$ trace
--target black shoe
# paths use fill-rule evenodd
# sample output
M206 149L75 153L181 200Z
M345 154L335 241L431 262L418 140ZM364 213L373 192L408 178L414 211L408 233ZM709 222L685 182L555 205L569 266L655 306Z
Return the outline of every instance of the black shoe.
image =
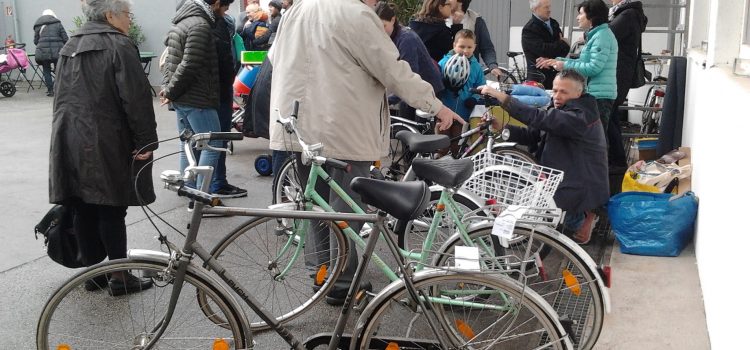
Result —
M247 190L237 187L227 183L227 184L213 193L215 195L219 197L226 198L236 198L243 197L247 196Z
M111 278L109 282L109 287L108 291L111 296L119 296L130 293L134 293L149 289L153 286L152 280L148 279L139 278L129 273L125 273L125 281L122 281L115 278Z
M348 291L348 289L336 289L334 285L334 289L326 296L326 303L333 306L339 306L344 304ZM369 282L364 282L360 284L360 291L364 290L368 292L372 292L372 284Z
M84 286L86 291L95 291L103 289L107 287L109 278L105 275L99 275L95 277L86 281Z

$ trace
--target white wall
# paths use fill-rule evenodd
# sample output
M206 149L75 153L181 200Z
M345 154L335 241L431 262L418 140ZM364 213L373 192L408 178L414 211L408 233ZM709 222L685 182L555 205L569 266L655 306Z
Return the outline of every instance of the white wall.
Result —
M747 169L746 142L750 128L750 116L747 111L750 98L750 78L731 75L731 65L720 63L716 66L703 69L703 63L708 57L723 58L736 57L740 41L727 42L720 39L733 36L741 29L742 19L735 15L744 12L745 0L721 0L712 4L711 17L708 21L701 19L711 29L694 25L690 28L708 34L709 55L694 49L689 58L686 87L683 144L692 148L693 169L692 186L700 201L695 243L698 267L704 299L707 325L713 349L732 349L747 348L746 341L748 322L743 318L750 313L750 298L748 298L746 278L748 251L750 244L750 230L743 219L748 217L750 190L745 179L746 173L739 169ZM692 0L701 2L709 0Z

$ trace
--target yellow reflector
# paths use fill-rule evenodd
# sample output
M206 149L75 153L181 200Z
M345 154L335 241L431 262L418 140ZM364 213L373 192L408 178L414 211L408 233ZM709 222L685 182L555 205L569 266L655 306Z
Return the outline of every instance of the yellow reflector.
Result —
M445 205L443 204L437 204L436 206L436 210L439 211L443 211L445 209Z
M581 287L579 283L577 278L567 269L564 269L562 272L563 277L566 285L571 291L574 295L579 296L580 296L581 292Z
M59 344L56 349L59 350L71 350L71 347L67 344Z
M389 342L385 349L386 350L398 350L399 348L398 344L393 342Z
M349 227L350 226L346 223L348 222L341 221L343 222L337 222L337 226L342 230L343 230Z
M475 337L475 333L473 331L470 326L463 321L459 319L458 318L455 322L458 330L464 337L466 340L472 339Z
M316 285L321 286L324 282L327 275L327 266L328 265L324 264L317 270L315 281Z
M230 350L230 347L228 342L223 339L219 338L216 338L214 342L212 350Z
M374 167L379 169L380 167L381 169L381 162L382 161L378 160L374 162L373 165Z

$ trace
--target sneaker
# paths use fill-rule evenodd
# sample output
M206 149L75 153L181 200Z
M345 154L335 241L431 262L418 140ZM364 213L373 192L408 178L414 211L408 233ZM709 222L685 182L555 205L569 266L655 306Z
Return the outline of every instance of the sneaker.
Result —
M226 198L236 198L243 197L247 196L247 190L237 187L227 183L227 184L213 193L215 195L219 197Z
M592 212L586 212L584 221L582 225L578 230L574 236L573 239L575 242L581 245L585 245L589 243L591 239L593 230L597 223L599 219L597 215Z
M325 300L327 304L334 306L339 306L344 304L348 291L348 289L339 289L335 288L329 292ZM360 285L360 291L364 290L368 292L372 292L372 284L369 282L362 282Z

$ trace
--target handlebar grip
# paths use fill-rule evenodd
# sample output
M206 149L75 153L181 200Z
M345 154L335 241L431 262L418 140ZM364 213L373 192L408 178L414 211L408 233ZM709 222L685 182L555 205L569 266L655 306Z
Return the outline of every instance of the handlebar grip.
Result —
M244 135L240 132L211 132L209 140L219 140L223 141L236 140L242 140Z
M351 171L351 165L348 163L338 160L330 158L327 158L324 163L324 165L325 165L335 168L341 169L348 173Z
M298 117L299 101L295 100L294 102L293 100L293 109L292 116L296 118Z
M187 197L196 201L212 206L217 206L221 202L219 198L211 195L183 185L177 191L178 195L181 196Z

